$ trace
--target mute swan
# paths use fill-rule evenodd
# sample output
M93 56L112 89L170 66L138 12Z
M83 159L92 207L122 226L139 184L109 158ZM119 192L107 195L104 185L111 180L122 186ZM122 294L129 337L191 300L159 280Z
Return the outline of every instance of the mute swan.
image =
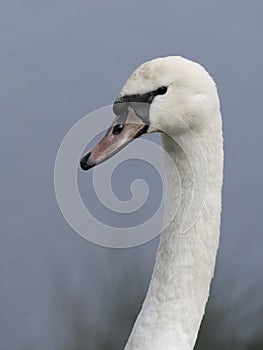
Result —
M115 102L113 108L116 118L104 137L93 150L84 156L80 162L81 168L86 170L109 158L133 139L148 132L161 131L163 147L176 162L182 181L182 211L188 204L189 198L188 194L192 181L186 156L170 136L181 137L190 148L194 148L192 132L201 146L207 167L207 189L206 198L200 215L191 228L184 235L180 230L180 210L161 235L154 268L149 288L145 300L124 350L191 350L194 346L209 294L210 283L213 277L217 250L219 245L221 202L221 193L223 174L223 148L222 125L218 95L214 81L201 65L178 56L173 56L156 59L143 63L127 80ZM164 164L169 189L165 204L171 209L178 192L174 185L174 175L168 165ZM192 166L199 166L199 159L197 155L192 161ZM140 102L148 104L141 106ZM178 120L183 120L183 125Z

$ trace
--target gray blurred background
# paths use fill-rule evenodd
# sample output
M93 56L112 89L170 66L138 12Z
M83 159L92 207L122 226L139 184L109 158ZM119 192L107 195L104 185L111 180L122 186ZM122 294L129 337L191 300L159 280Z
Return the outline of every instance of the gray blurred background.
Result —
M113 250L96 246L84 240L71 230L61 214L56 202L53 185L53 170L57 150L66 132L85 114L111 103L129 74L142 62L155 57L178 54L202 63L215 78L220 92L224 122L225 152L225 175L221 243L212 291L196 349L263 349L262 252L262 190L263 168L262 63L263 1L154 1L30 0L2 0L0 6L0 36L1 180L0 309L0 349L7 350L122 350L146 291L152 270L158 239L133 249ZM94 211L100 215L100 206L95 202ZM88 186L90 175L81 183Z

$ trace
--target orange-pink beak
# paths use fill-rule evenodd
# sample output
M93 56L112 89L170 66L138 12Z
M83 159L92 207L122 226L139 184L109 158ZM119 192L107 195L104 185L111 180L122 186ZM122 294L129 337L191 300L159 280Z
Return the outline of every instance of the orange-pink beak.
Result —
M127 115L124 122L122 120L119 115L117 116L103 138L100 141L93 149L82 157L80 161L80 165L83 170L88 170L98 164L103 162L111 157L123 148L134 139L146 133L148 129L149 125L145 124L143 120L137 116L134 110L129 106L127 110Z

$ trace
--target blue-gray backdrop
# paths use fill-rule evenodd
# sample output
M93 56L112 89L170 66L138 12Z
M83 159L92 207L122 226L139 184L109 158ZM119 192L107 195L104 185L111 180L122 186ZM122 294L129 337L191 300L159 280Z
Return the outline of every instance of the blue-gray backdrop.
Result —
M118 290L119 295L134 290L128 285L134 278L140 280L144 290L149 279L158 239L138 248L123 250L112 250L96 246L84 240L71 230L62 216L56 202L53 185L53 171L56 154L61 141L72 125L88 112L111 103L130 72L142 62L155 57L178 54L202 63L215 78L221 98L224 123L225 151L225 172L222 235L216 278L213 283L212 300L228 304L226 321L236 325L241 329L240 338L249 337L262 313L261 295L262 283L262 191L263 167L262 64L263 60L262 39L263 25L262 18L263 4L260 0L244 1L147 1L39 0L2 0L0 7L0 42L1 176L0 313L0 348L6 350L23 349L61 349L69 336L72 317L100 325L101 329L111 328L104 316L107 301Z

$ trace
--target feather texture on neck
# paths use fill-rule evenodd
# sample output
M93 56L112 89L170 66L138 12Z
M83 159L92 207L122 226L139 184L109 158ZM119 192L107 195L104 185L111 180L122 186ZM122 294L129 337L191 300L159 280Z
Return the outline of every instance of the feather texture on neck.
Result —
M207 166L207 191L205 201L200 215L192 227L187 232L181 233L181 219L187 209L191 195L191 189L194 180L191 176L188 160L183 150L169 137L163 134L163 147L176 162L182 183L182 191L180 201L180 206L174 219L161 235L154 269L148 292L127 344L124 350L192 350L194 346L209 294L210 284L214 273L215 261L219 242L221 203L221 195L223 164L223 148L222 129L220 111L218 116L204 129L194 134L202 148ZM164 163L165 172L167 180L166 210L172 210L173 204L178 202L178 191L175 184L179 182ZM175 137L180 143L186 141L191 149L191 138L187 135L180 135ZM197 167L200 160L192 158ZM186 136L187 140L183 140Z

